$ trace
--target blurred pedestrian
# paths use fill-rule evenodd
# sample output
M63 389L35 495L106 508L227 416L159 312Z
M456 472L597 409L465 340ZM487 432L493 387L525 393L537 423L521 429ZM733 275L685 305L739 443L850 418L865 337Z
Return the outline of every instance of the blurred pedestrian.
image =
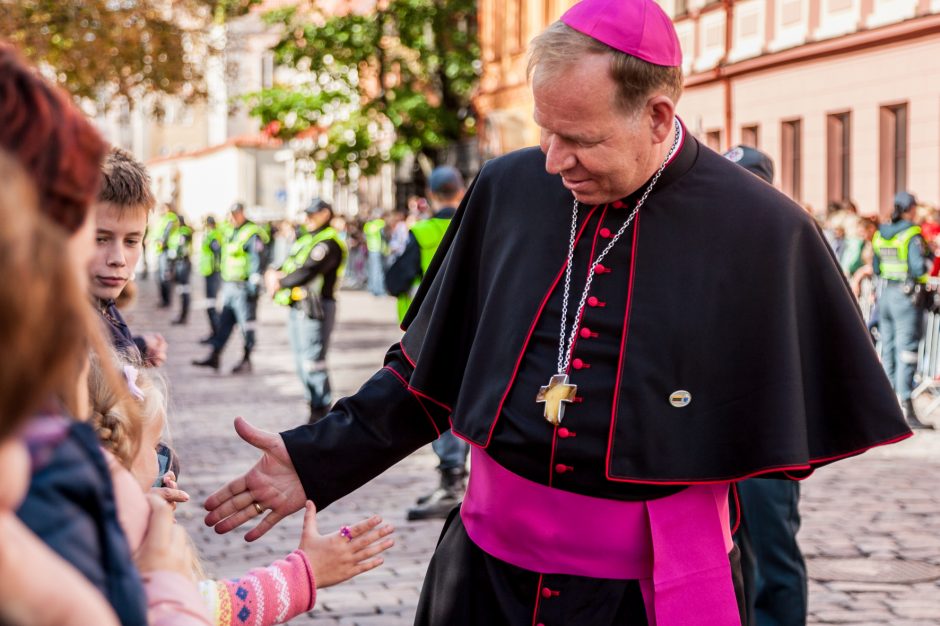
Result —
M367 261L368 289L375 296L385 295L384 276L384 252L386 245L384 231L386 223L377 210L373 218L363 224L363 229L368 255Z
M201 340L201 344L209 344L216 333L219 325L219 312L217 306L217 298L221 281L221 252L224 239L223 228L216 225L216 219L212 216L208 216L205 221L201 244L199 265L200 273L205 278L205 305L210 328L210 334Z
M172 232L177 228L179 221L178 215L169 203L160 204L157 214L157 218L151 233L151 246L157 256L157 270L156 277L158 285L160 298L159 305L162 309L170 307L173 284L173 266L172 261L169 257L169 240Z
M909 426L916 429L932 429L933 425L923 423L917 416L911 397L918 360L918 348L922 334L923 316L926 293L925 287L929 270L928 253L920 228L913 221L917 205L915 197L907 192L898 192L895 197L890 223L881 225L873 240L873 272L883 280L879 304L879 328L882 350L882 362L886 373L897 395Z
M229 217L231 225L222 248L221 269L223 303L217 331L209 344L213 350L205 359L191 361L196 366L219 370L221 354L236 324L241 330L244 342L243 359L231 370L233 374L251 373L252 369L251 354L255 344L257 303L262 285L262 276L266 246L269 241L266 231L246 217L244 204L236 203L230 208Z
M315 197L305 211L304 232L293 245L286 260L278 269L269 271L266 276L267 288L276 303L289 308L288 335L297 373L303 385L305 398L309 408L308 423L314 423L327 414L332 403L332 395L327 364L330 340L336 317L336 295L347 258L347 249L338 232L330 224L333 217L332 206L324 200Z
M173 266L173 271L175 290L179 297L180 305L179 314L171 321L173 325L187 324L191 303L191 289L190 285L192 269L192 251L193 229L188 225L184 216L179 214L177 227L171 232L168 242L168 256Z

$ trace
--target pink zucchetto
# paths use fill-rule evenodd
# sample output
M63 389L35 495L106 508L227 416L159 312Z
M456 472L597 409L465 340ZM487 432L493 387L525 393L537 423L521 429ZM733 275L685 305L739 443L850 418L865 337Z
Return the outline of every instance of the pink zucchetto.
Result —
M682 53L672 21L654 0L582 0L576 4L561 17L561 21L570 27L615 49L653 64L662 66L677 67L682 64Z

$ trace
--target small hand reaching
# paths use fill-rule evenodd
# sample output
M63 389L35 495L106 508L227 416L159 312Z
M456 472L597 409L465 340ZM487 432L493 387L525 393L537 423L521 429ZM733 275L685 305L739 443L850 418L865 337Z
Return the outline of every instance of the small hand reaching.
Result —
M174 510L177 503L189 502L190 497L188 493L179 489L175 475L172 471L168 471L162 478L162 487L152 487L150 492L159 496L169 503Z
M319 535L316 518L316 509L313 502L307 501L300 547L307 556L311 566L317 588L325 588L342 582L381 565L385 560L378 555L388 549L395 543L389 536L395 529L388 524L380 526L382 519L378 516L372 516L340 531L325 535Z

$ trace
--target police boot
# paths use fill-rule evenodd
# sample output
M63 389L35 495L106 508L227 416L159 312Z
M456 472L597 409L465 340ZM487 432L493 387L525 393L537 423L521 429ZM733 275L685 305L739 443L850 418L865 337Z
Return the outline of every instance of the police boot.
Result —
M330 406L315 406L311 404L310 409L308 424L313 424L321 420L328 414L330 410Z
M181 310L179 316L171 321L172 325L182 325L187 323L188 315L190 307L190 294L181 294Z
M428 519L446 519L450 513L460 502L463 495L464 487L465 472L463 468L455 468L446 470L440 470L441 476L440 486L432 493L419 500L419 505L407 511L407 521L414 521Z
M243 358L231 371L232 374L247 374L252 372L252 364L250 360L250 352L246 351L243 356Z
M910 398L906 400L902 401L902 410L910 428L914 430L933 430L935 426L920 421L914 409L913 402Z
M207 358L200 360L195 360L191 361L192 365L200 367L209 367L218 372L220 365L220 353L214 349Z

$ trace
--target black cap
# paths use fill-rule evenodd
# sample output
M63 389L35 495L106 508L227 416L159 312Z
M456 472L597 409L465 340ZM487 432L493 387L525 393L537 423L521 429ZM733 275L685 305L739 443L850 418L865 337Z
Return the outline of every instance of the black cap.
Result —
M899 213L906 212L917 205L917 200L911 193L904 191L897 193L894 198L894 202L895 210Z
M324 209L328 209L332 211L332 207L331 204L322 199L318 197L313 199L305 209L305 213L309 215L317 213Z
M758 176L766 182L772 185L774 174L774 167L773 162L770 157L761 151L749 146L738 145L723 154L725 158L743 167Z
M458 170L451 166L444 165L436 167L432 172L428 181L428 185L431 192L447 196L454 194L464 189L465 184L462 176Z

